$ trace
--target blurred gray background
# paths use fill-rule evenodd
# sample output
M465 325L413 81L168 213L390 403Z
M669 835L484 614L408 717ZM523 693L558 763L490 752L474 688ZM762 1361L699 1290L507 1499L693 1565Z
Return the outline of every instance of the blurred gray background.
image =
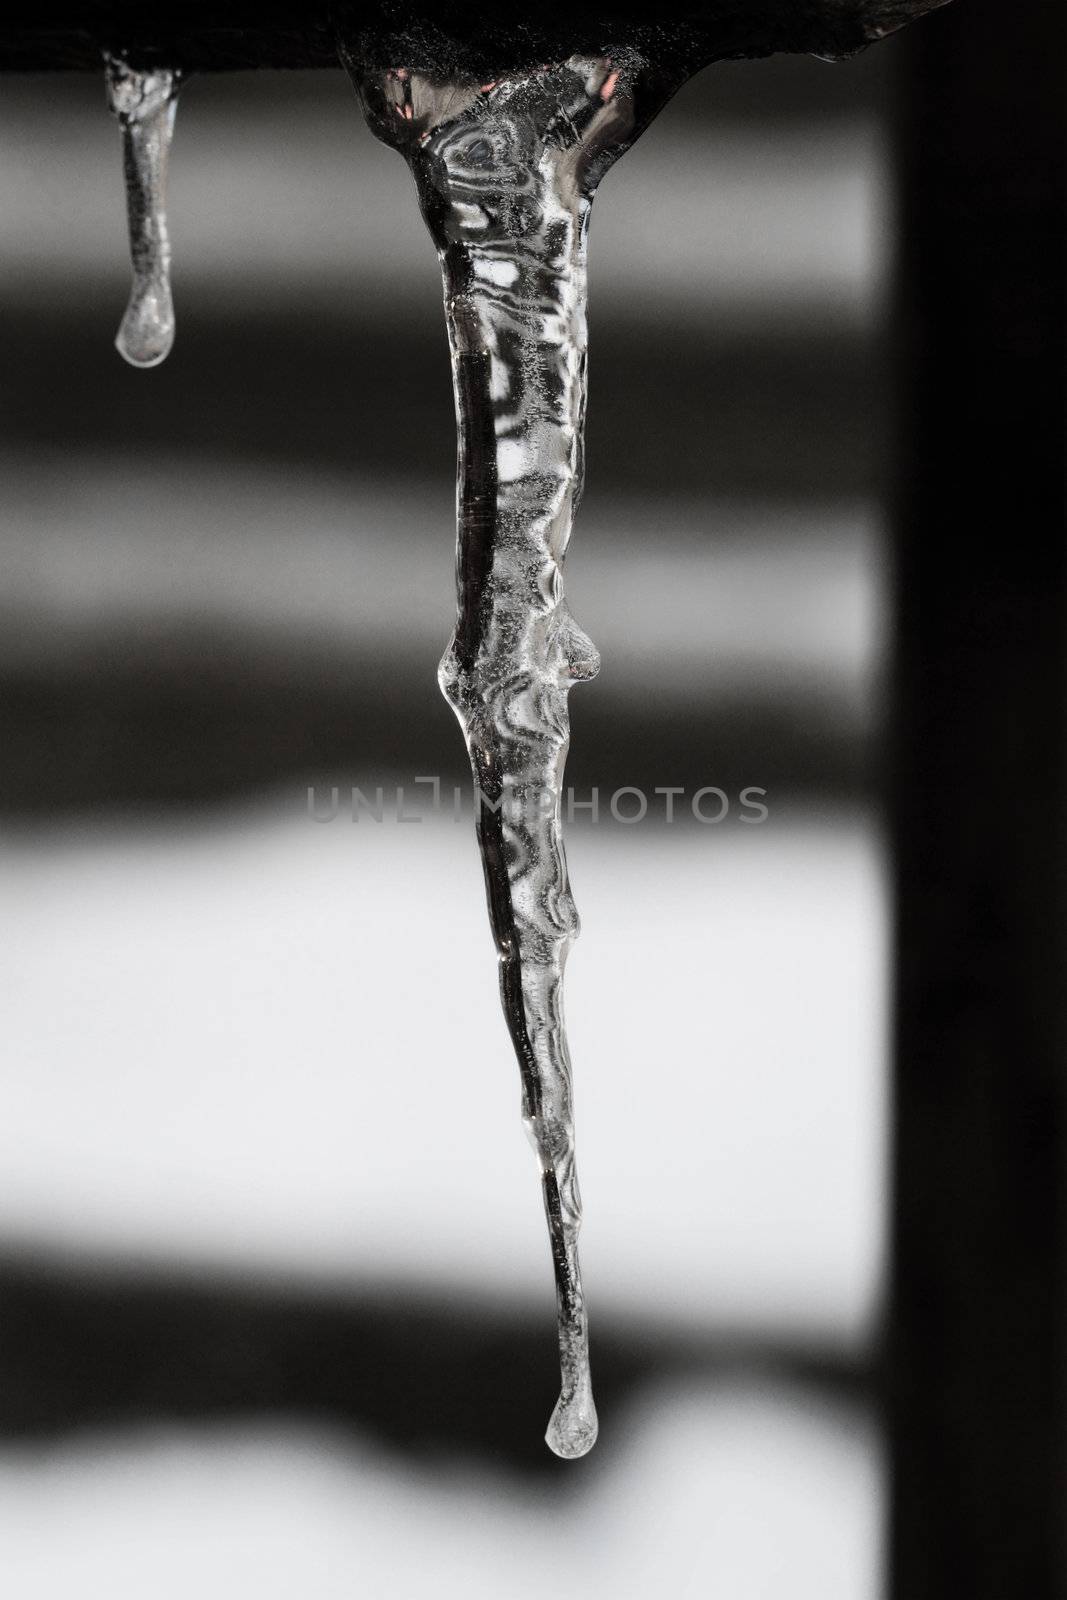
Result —
M134 373L111 348L128 287L118 135L98 84L81 77L5 79L0 107L0 326L3 335L0 650L3 1116L0 1120L0 1557L13 1594L350 1594L357 1583L405 1594L532 1595L554 1580L573 1592L872 1600L880 1592L884 1472L875 1390L883 1285L887 905L877 769L888 601L883 512L893 200L887 128L894 46L842 66L781 60L705 70L603 184L592 219L589 479L567 570L573 609L604 655L600 680L575 694L569 779L581 797L627 785L766 789L765 824L674 822L574 822L567 846L584 930L567 972L601 1443L585 1463L561 1464L540 1443L556 1387L551 1275L534 1164L525 1145L470 822L310 821L307 787L466 781L461 738L434 680L452 617L454 422L437 269L402 162L372 141L341 73L201 76L182 91L170 179L178 343L162 370Z

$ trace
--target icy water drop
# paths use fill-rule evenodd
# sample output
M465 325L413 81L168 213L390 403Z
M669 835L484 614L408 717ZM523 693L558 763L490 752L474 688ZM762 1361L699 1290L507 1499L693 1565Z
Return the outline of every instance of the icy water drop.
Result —
M120 56L105 55L105 73L109 108L121 126L133 282L130 297L115 343L121 355L135 367L155 367L167 357L174 341L175 323L170 278L171 253L165 206L167 167L177 105L180 74L167 68L137 69Z
M561 1390L545 1439L557 1456L579 1458L596 1443L598 1424L590 1374L588 1326L577 1248L582 1212L576 1169L571 1069L563 1013L563 967L579 928L561 835L560 800L569 736L568 694L573 683L597 675L599 655L566 606L562 569L582 486L587 377L586 241L596 185L683 80L656 70L634 52L579 58L483 83L461 76L442 78L403 65L381 68L362 62L357 44L341 41L341 51L374 134L405 155L442 268L458 427L457 622L440 667L440 684L464 731L476 788L477 824L504 1011L520 1070L523 1120L538 1158L557 1290Z

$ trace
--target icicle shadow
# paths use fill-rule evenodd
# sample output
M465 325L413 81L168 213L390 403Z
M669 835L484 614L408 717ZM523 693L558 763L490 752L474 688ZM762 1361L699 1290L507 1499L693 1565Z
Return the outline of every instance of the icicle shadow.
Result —
M575 1163L571 1068L564 1025L562 987L566 956L579 930L561 836L560 797L569 738L568 689L599 671L598 651L572 618L564 599L562 568L582 485L586 378L586 241L591 204L598 182L674 91L684 75L659 73L633 52L570 60L484 84L468 78L442 79L413 69L368 67L343 39L340 49L374 134L406 157L441 264L458 424L457 624L438 675L467 739L478 801L478 835L499 962L502 1003L521 1073L523 1119L539 1160L556 1279L562 1385L545 1440L561 1457L580 1457L593 1446L598 1426L590 1375L587 1319L576 1247L582 1213Z
M166 176L181 76L176 70L161 68L137 69L121 56L105 54L105 73L109 108L122 129L124 172L133 281L130 298L114 344L122 356L133 366L148 368L160 364L169 353L174 341L175 323L170 278L171 255L165 207Z

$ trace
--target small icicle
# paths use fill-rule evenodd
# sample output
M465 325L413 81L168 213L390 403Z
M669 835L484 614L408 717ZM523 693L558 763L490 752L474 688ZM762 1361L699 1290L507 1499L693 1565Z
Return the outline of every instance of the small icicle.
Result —
M563 598L562 567L582 484L586 378L586 236L592 198L599 180L675 89L685 74L659 74L633 53L570 60L508 77L436 79L406 66L381 70L363 65L356 45L342 40L341 51L374 133L406 156L442 267L459 433L456 631L441 663L440 682L465 734L476 786L478 830L506 1018L521 1071L523 1119L538 1156L557 1288L561 1391L545 1438L560 1457L578 1458L592 1448L599 1430L590 1377L587 1319L576 1247L582 1213L575 1164L571 1068L563 1022L563 965L579 929L561 837L560 796L569 736L568 689L599 670L597 650L574 621Z
M124 171L133 280L130 298L114 344L120 353L133 366L148 368L162 363L174 343L175 322L170 280L171 255L165 207L166 176L180 81L179 71L165 68L137 69L122 57L105 54L105 70L109 108L122 128Z

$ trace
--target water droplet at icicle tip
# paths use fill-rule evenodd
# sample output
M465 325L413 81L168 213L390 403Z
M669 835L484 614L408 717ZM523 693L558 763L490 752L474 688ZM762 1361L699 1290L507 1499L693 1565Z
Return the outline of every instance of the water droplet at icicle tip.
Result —
M137 68L121 55L104 54L104 64L108 106L121 128L130 253L133 279L129 300L115 342L118 352L133 366L147 368L159 365L169 353L174 340L175 322L170 278L171 254L166 213L166 177L180 82L179 71L163 67Z
M458 425L457 620L440 668L440 684L463 729L478 795L477 826L505 1018L520 1069L523 1119L538 1159L556 1284L561 1390L545 1439L560 1458L580 1458L592 1448L599 1430L590 1374L588 1323L577 1249L582 1210L576 1170L571 1066L563 1015L563 967L580 926L567 875L558 804L569 740L568 694L572 683L596 676L600 657L565 604L562 571L583 475L586 386L586 243L591 206L599 179L648 124L687 74L659 72L633 51L582 57L483 83L472 77L438 77L411 67L366 65L357 39L341 38L340 50L374 134L406 157L441 265ZM509 795L543 803L500 804Z

